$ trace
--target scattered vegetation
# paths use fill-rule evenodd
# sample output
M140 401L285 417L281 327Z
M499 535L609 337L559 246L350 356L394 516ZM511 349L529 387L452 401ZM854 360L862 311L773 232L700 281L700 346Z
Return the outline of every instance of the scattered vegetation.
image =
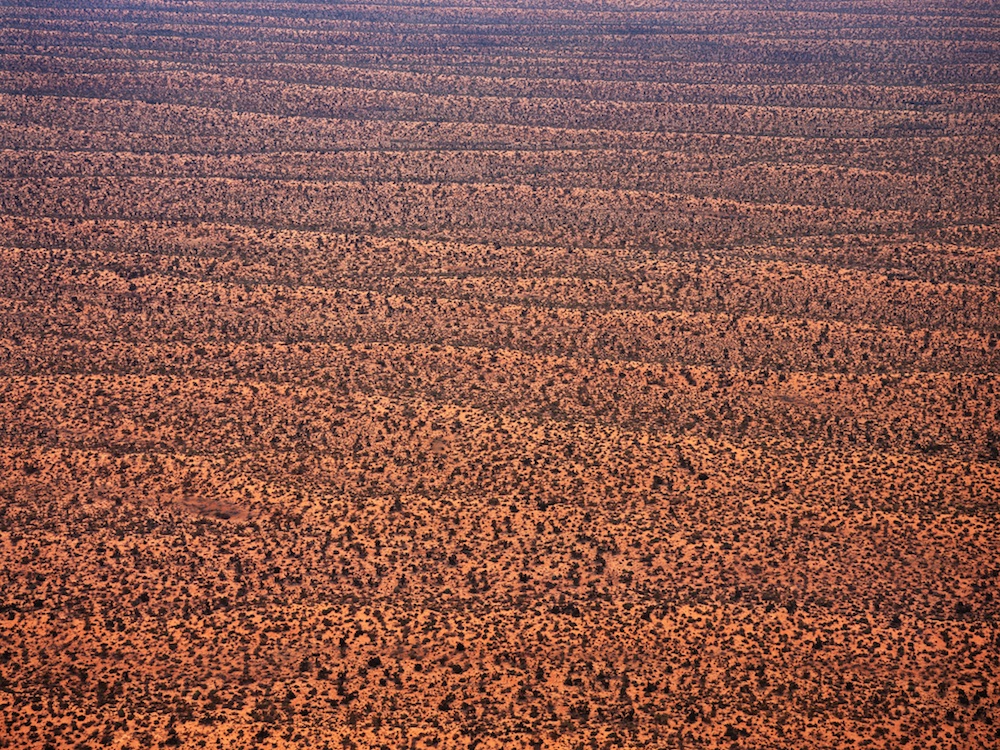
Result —
M947 750L1000 744L997 503L1000 484L999 15L985 3L832 3L358 4L108 2L4 6L0 20L0 748L319 748L912 747Z

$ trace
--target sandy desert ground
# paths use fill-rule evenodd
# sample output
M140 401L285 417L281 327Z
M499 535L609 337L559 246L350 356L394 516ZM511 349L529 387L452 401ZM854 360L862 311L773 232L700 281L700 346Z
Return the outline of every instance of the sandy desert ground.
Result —
M773 0L304 3L287 0L95 1L0 4L0 749L177 748L573 748L911 748L947 750L1000 747L1000 298L1000 8L983 0Z

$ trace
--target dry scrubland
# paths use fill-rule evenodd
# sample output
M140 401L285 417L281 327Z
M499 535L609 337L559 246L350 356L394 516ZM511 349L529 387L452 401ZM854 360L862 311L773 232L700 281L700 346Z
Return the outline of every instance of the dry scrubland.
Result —
M0 748L118 748L983 748L1000 746L998 489L1000 485L1000 13L992 2L725 2L478 5L245 2L26 3L0 6Z

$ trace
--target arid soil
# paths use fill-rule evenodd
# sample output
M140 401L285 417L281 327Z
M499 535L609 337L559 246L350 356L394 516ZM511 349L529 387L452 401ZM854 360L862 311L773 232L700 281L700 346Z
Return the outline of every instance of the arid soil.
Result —
M0 5L0 748L400 748L915 748L935 750L1000 747L1000 7L977 0L477 2L306 3L264 0L25 2Z

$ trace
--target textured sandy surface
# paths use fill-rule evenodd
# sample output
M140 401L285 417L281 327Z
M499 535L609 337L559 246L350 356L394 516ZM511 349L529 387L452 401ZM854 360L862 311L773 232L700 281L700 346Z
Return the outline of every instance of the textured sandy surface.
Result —
M242 2L112 3L84 10L71 3L0 7L0 748L915 748L939 750L998 747L998 489L1000 485L999 15L989 3L943 2L914 11L912 2L485 5L344 5Z

